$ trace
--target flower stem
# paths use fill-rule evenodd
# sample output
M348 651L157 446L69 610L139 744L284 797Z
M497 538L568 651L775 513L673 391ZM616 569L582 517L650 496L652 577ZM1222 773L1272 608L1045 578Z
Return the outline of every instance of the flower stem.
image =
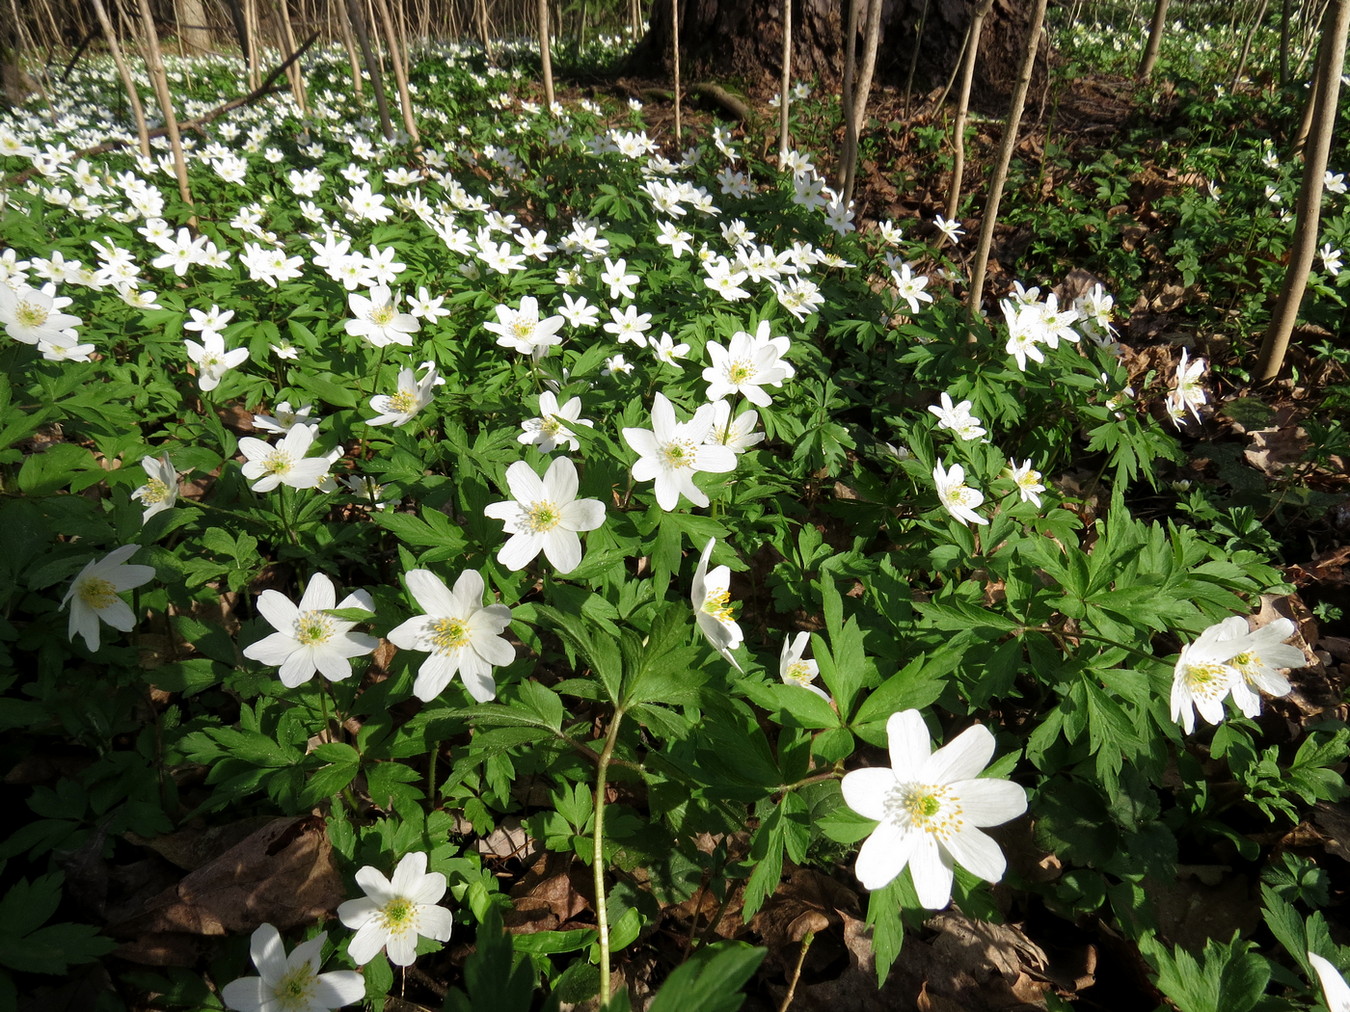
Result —
M801 941L797 962L789 982L788 990L777 1012L787 1012L795 996L795 990L801 974L807 953L814 940L815 934L807 930Z
M611 994L610 943L604 872L603 849L603 821L608 769L615 747L624 711L616 708L597 766L594 807L593 854L593 870L598 937L600 948L600 994L602 1006L608 1004Z
M1158 660L1157 656L1107 637L1081 631L1070 633L1047 626L1026 627L1027 632L1040 632L1048 634L1055 638L1061 647L1066 647L1065 638L1087 639L1103 643L1120 648L1145 659L1152 661Z
M327 692L324 688L319 693L319 697L322 721L322 726L321 737L324 742L332 742L330 730L330 719L327 698Z

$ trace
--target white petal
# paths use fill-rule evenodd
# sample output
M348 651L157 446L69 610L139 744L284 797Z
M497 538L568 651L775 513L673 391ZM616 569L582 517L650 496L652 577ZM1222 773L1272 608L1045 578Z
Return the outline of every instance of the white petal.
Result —
M348 953L351 959L358 965L365 965L384 947L389 935L376 919L371 919L356 931L349 944Z
M522 504L537 502L548 498L543 481L538 477L528 463L520 460L509 466L506 473L507 484L513 499Z
M292 653L299 649L298 643L292 636L279 632L274 632L263 639L245 647L243 653L245 657L258 661L263 665L280 667Z
M454 598L444 582L430 571L422 569L412 569L405 574L405 582L419 605L429 616L445 617L455 614Z
M514 572L522 569L538 555L543 545L541 536L535 534L517 533L512 535L499 551L497 558L498 562Z
M881 821L886 818L885 801L890 791L896 787L897 781L893 771L884 767L873 767L851 771L841 779L841 788L844 799L851 809L864 817Z
M284 977L288 967L286 955L278 930L273 925L264 923L255 930L250 939L250 957L266 983L272 984Z
M582 554L579 536L575 533L559 527L545 533L541 538L543 552L548 560L560 574L571 572L581 562Z
M274 998L274 991L259 977L251 976L235 980L225 985L221 991L221 996L227 1007L242 1012L261 1012L265 1004Z
M960 782L953 787L960 800L964 818L973 826L987 827L1002 824L1023 814L1027 807L1026 790L1019 785L1006 779L985 778Z
M910 860L920 834L909 832L890 822L882 822L864 842L858 853L855 865L855 874L865 889L872 890L883 888L896 878Z
M354 971L332 971L318 975L311 1000L327 1009L336 1009L359 1001L365 997L365 984L363 975Z
M933 837L925 833L917 833L919 838L909 862L911 874L919 901L923 908L937 910L946 907L950 901L953 873L949 860L940 850Z
M991 883L1000 881L1006 869L1006 860L999 846L992 838L973 827L969 827L944 839L943 844L955 862L986 881Z
M269 589L262 592L257 599L256 607L260 614L278 631L287 632L293 631L295 622L299 615L299 610L295 604L278 591Z
M1325 995L1327 1004L1331 1012L1350 1012L1350 986L1330 961L1317 954L1309 952L1308 959L1317 974Z
M974 779L988 764L994 752L995 740L988 728L982 725L973 725L930 756L917 779L924 783L941 784Z
M320 572L313 575L298 605L298 611L326 610L334 608L336 604L336 591L330 578L325 574Z
M428 855L424 852L411 852L401 859L390 879L390 889L396 895L411 898L426 874ZM441 876L443 883L445 877Z
M575 464L567 457L560 457L553 462L546 472L543 481L545 493L544 498L556 503L569 504L576 499L579 486L579 480Z
M931 739L927 728L919 711L912 709L892 714L887 723L888 750L895 778L909 781L918 779L918 774L929 758L931 749Z
M438 906L429 906L420 910L418 927L419 933L427 937L443 942L448 941L451 936L453 924L453 916L449 909Z

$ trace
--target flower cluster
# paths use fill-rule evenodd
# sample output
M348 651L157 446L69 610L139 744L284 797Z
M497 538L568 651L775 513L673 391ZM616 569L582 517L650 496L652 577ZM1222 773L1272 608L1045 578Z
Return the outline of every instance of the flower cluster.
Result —
M1302 668L1306 661L1302 650L1284 642L1296 631L1293 622L1281 617L1260 628L1250 630L1243 616L1232 616L1205 629L1197 639L1183 648L1175 664L1171 694L1171 716L1190 734L1194 729L1196 711L1210 724L1217 724L1224 719L1224 700L1230 696L1244 716L1255 717L1261 710L1261 692L1278 697L1289 693L1291 685L1278 669Z

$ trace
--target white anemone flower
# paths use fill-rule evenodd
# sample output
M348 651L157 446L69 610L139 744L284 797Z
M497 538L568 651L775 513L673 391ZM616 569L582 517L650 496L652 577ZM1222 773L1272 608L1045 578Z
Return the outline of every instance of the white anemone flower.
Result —
M1276 698L1288 694L1293 686L1279 670L1305 667L1307 660L1302 649L1283 642L1296 631L1292 620L1281 617L1260 628L1249 630L1246 618L1240 615L1230 617L1217 624L1217 641L1236 652L1225 662L1241 676L1232 682L1231 693L1234 701L1245 716L1256 717L1261 711L1261 691Z
M89 651L98 651L100 644L100 620L120 631L130 631L135 623L135 616L128 604L119 596L121 592L143 585L154 577L156 571L150 566L125 564L141 546L133 544L117 548L102 558L90 561L73 580L62 601L61 609L69 608L68 638L73 641L77 633L83 637Z
M676 422L673 404L659 391L653 398L651 430L625 426L622 431L625 440L640 456L631 468L634 481L654 480L655 496L662 510L669 511L675 508L682 493L695 506L707 507L710 499L694 484L693 475L699 472L723 473L735 470L737 453L726 445L704 443L712 428L714 413L713 404L702 405L689 422Z
M296 425L273 445L255 437L242 437L239 441L239 450L247 459L241 469L243 476L253 482L251 488L256 492L269 492L282 483L298 489L317 488L328 474L335 459L341 456L341 447L337 448L336 456L309 458L305 456L315 440L315 426Z
M534 445L543 453L549 453L561 446L570 451L579 450L580 444L569 426L579 426L594 427L594 421L580 417L582 407L580 397L573 397L560 407L556 394L551 391L543 391L539 397L539 417L528 419L522 423L522 432L517 438L518 442L527 445Z
M398 311L398 298L387 285L377 285L370 289L369 297L354 292L348 296L349 306L354 318L345 322L344 327L348 334L362 337L376 348L383 348L391 343L410 347L413 343L411 335L419 330L421 325L416 316Z
M239 978L223 986L221 996L227 1007L242 1012L327 1012L360 1001L365 995L365 982L362 975L354 971L319 972L322 961L322 950L327 938L326 931L300 945L288 956L277 928L270 924L263 924L255 930L250 941L250 955L261 976Z
M1176 662L1170 697L1170 717L1181 724L1186 734L1194 731L1196 711L1210 724L1219 724L1224 718L1223 701L1236 683L1242 680L1242 674L1228 662L1244 648L1239 642L1222 640L1223 624L1219 623L1206 628L1195 641L1184 646Z
M1043 475L1031 466L1031 462L1028 457L1021 465L1017 465L1013 459L1009 460L1011 477L1018 490L1021 502L1032 502L1038 508L1042 506L1040 494L1046 490L1042 482Z
M577 499L578 476L575 464L567 457L555 459L541 479L525 461L517 461L507 469L506 480L513 499L489 504L484 511L487 517L505 521L505 532L512 535L498 553L497 560L512 571L520 570L542 552L559 573L568 573L580 563L582 556L579 532L594 530L605 522L604 503L595 499Z
M1329 960L1315 953L1308 952L1307 956L1319 979L1330 1012L1350 1012L1350 985Z
M787 338L769 338L770 329L767 321L761 321L755 336L741 330L733 335L727 347L711 341L706 348L712 364L703 370L702 377L708 383L707 398L711 403L739 393L756 406L765 407L771 403L771 396L762 388L767 385L781 387L784 380L793 376L796 370L781 357L789 343Z
M813 683L820 673L817 661L802 658L810 639L810 632L804 631L799 633L794 637L786 636L780 656L779 674L782 681L787 684L796 685L814 693L829 702L831 697L825 690Z
M335 609L358 608L374 612L374 602L368 592L359 589L337 604L335 586L324 573L315 573L297 605L277 590L264 590L257 600L257 609L276 631L243 649L243 655L265 665L278 667L279 678L285 687L294 688L309 680L317 670L330 681L338 681L351 676L350 658L371 653L379 642L366 634L350 632L357 623L339 619L328 613Z
M521 299L520 309L513 309L503 304L495 307L497 322L484 323L484 329L497 335L496 344L539 359L548 353L549 348L562 342L558 332L565 322L561 314L540 319L537 299L531 295Z
M163 453L159 458L149 456L142 459L141 465L147 475L147 482L132 493L132 498L140 501L144 507L142 525L158 513L171 509L175 506L179 491L177 473L167 453Z
M246 347L226 351L223 336L217 331L203 331L201 344L190 339L184 341L188 356L198 370L198 384L201 391L207 392L216 388L226 372L236 367L249 358L249 351Z
M859 850L854 873L869 891L885 887L908 865L919 901L927 909L941 909L949 903L956 863L988 882L1000 881L1007 863L996 842L980 829L998 825L1024 814L1027 805L1025 789L1009 780L979 777L992 756L996 740L982 724L971 727L931 754L931 739L919 711L911 709L893 714L886 723L891 766L851 770L840 783L844 799L851 809L879 823Z
M440 872L427 872L427 854L416 852L403 856L390 880L372 866L365 866L356 873L356 882L367 895L358 899L345 901L338 907L337 914L342 923L356 932L347 948L350 956L357 965L367 964L382 948L386 950L390 962L399 966L409 966L416 960L417 939L424 936L442 942L450 940L453 921L451 911L437 904L446 891L446 877Z
M712 647L738 671L743 671L731 653L743 643L743 634L735 620L729 592L730 570L725 564L709 570L708 563L717 539L709 539L702 552L695 573L691 589L691 602L698 627Z
M742 412L733 419L731 416L732 404L730 400L720 400L713 404L713 418L711 427L705 441L726 446L739 454L765 440L765 433L754 431L759 421L758 413L752 409Z
M986 525L989 521L974 511L984 502L983 494L978 490L966 485L964 468L958 464L953 464L949 471L940 459L934 468L933 476L941 505L955 518L963 522Z
M445 383L444 378L440 377L435 363L427 360L418 367L425 371L420 381L412 368L401 369L398 376L396 393L389 395L377 395L371 398L370 405L379 414L375 417L366 421L368 425L379 426L392 423L396 427L404 425L433 400L435 387Z
M7 334L16 341L32 345L44 340L57 345L67 345L75 342L75 327L82 323L82 318L59 311L72 303L70 297L56 297L56 285L49 283L37 289L22 284L15 288L0 282L0 324L4 325Z
M972 401L966 400L954 404L949 394L942 392L939 405L928 406L928 411L938 418L938 427L954 432L961 440L973 440L985 435L986 431L982 426L981 420L971 414Z
M430 654L420 666L414 686L414 694L425 703L434 700L458 672L467 691L478 702L487 702L495 697L494 667L510 664L514 659L514 649L502 635L512 619L509 607L501 604L483 605L485 585L480 574L472 570L462 571L452 590L429 570L414 569L406 574L407 587L426 614L408 619L388 633L388 640L399 648Z

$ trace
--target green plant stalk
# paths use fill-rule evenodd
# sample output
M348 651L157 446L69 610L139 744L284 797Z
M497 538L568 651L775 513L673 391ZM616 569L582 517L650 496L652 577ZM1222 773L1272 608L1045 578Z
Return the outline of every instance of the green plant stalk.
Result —
M611 974L610 945L603 856L603 821L608 768L612 758L624 712L623 708L616 708L597 766L594 806L593 853L593 877L595 893L595 905L600 953L600 992L602 1007L608 1004L611 991Z

